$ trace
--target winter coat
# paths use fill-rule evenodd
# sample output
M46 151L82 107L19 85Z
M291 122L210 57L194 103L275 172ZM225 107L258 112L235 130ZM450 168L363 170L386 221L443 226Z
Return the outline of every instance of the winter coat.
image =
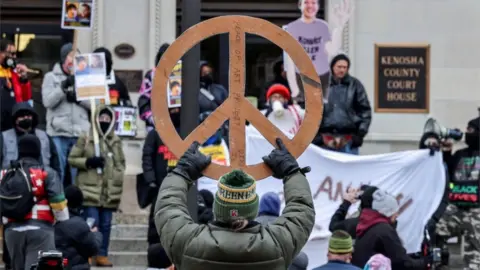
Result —
M0 114L1 120L1 124L0 131L4 131L13 128L13 123L10 117L12 113L13 107L16 103L28 102L33 105L32 101L32 97L31 84L27 79L22 78L15 72L10 69L7 69L1 66L0 67L0 98L1 102L0 106L1 110Z
M47 109L47 114L46 118L47 122L47 133L51 136L77 137L86 131L90 129L89 113L90 105L90 101L74 102L68 102L61 83L68 77L63 71L61 66L58 62L52 70L45 75L42 86L42 99L44 107Z
M77 186L82 190L84 197L84 206L100 207L113 209L117 209L120 203L123 186L123 180L125 169L125 159L121 140L114 133L115 117L115 113L111 108L103 106L99 106L96 111L95 119L98 119L100 111L106 108L111 111L113 118L110 127L104 135L101 130L97 120L95 123L98 131L101 156L105 159L105 165L102 174L98 174L96 169L91 169L86 167L86 160L95 156L94 144L92 135L82 135L72 149L68 158L69 164L78 169L76 181Z
M209 94L204 93L200 90L198 99L200 111L199 114L206 112L211 112L217 109L228 97L228 92L222 85L214 83L208 86L201 86L201 89L206 90Z
M319 130L319 134L324 133L349 134L359 136L363 138L368 132L371 121L372 114L369 100L363 84L353 76L348 75L339 82L335 81L332 77L328 93L328 103L324 103L324 109L322 122Z
M350 218L346 219L346 217L348 213L349 208L352 204L348 201L343 201L343 202L336 211L332 217L329 226L329 230L332 232L336 230L343 230L349 233L352 238L355 239L356 237L356 228L358 224L358 218Z
M363 209L360 215L356 232L357 236L354 247L355 252L353 253L352 264L362 268L374 254L381 254L390 259L391 261L393 270L399 270L416 269L421 270L426 269L427 262L424 258L418 259L414 259L408 256L406 251L396 230L390 223L390 220L372 209Z
M308 240L310 234L314 225L315 213L309 184L305 176L299 172L284 179L284 188L286 205L282 215L274 222L266 226L255 223L238 232L215 224L201 225L197 224L191 219L187 207L187 195L190 184L187 180L176 174L170 173L164 181L159 192L155 213L155 220L161 239L161 243L177 269L215 270L236 269L262 270L266 269L273 270L286 269Z
M360 270L364 268L359 268L351 264L341 261L330 261L324 265L321 266L313 269L314 270Z
M111 105L130 106L132 105L130 98L128 90L124 83L119 76L114 73L115 83L111 84L108 84ZM118 100L114 103L112 96L116 95Z
M12 122L14 122L18 116L18 113L28 111L32 116L32 128L31 133L36 135L39 139L41 143L42 164L50 167L60 175L60 170L59 159L56 147L52 139L48 136L46 132L37 128L38 122L38 116L34 109L26 102L14 104L12 115ZM0 165L4 168L8 167L8 166L12 160L17 160L18 154L17 140L23 133L13 128L2 132L0 139L0 149L2 149L2 153L0 156Z
M92 232L84 219L79 216L75 210L70 210L70 219L62 222L57 222L55 225L55 243L57 250L61 251L64 257L68 259L68 263L74 270L87 269L91 269L87 259L96 255L97 254L102 243L102 235L98 232Z
M167 169L176 167L177 160L174 156L163 143L156 130L151 130L146 137L142 154L142 168L145 181L156 184L158 188L156 192L157 194L159 188L162 184L163 180L167 174ZM161 242L154 223L154 212L156 197L151 204L149 217L148 238L149 244L154 244Z

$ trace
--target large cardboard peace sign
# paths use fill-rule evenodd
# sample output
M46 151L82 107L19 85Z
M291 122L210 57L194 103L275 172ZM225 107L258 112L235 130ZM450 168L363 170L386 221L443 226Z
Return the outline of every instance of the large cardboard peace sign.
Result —
M272 145L276 146L275 139L281 138L292 155L298 158L312 141L318 130L322 117L323 110L322 93L318 76L309 57L299 43L285 31L270 22L261 19L245 16L221 16L200 23L190 28L174 41L164 54L156 69L152 97L152 107L154 115L155 127L162 140L177 157L181 157L188 148L195 141L204 142L229 119L229 126L230 166L221 166L212 163L203 173L213 179L218 179L223 175L235 168L241 169L258 180L263 179L271 175L270 169L263 163L247 166L245 148L245 125L247 120L256 127L259 131ZM229 33L229 54L230 58L229 73L229 98L220 106L184 140L179 137L171 121L169 114L167 95L167 85L170 74L178 60L192 47L208 37L225 33ZM306 102L306 115L302 125L294 138L290 140L252 105L244 96L245 90L245 44L246 32L261 36L273 42L287 52L293 60L299 70L304 83Z

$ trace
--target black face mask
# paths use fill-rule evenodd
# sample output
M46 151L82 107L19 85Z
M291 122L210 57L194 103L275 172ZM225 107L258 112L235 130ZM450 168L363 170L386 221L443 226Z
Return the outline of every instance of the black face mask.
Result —
M15 59L11 57L7 56L4 60L2 64L3 67L6 68L14 69L15 68L17 64Z
M99 123L100 127L100 128L103 134L105 135L109 128L111 124L110 122L101 122Z
M211 85L213 82L213 75L211 74L206 74L208 75L201 76L200 81L207 86Z
M465 133L465 142L471 150L480 150L479 148L480 146L480 132L476 132L472 133Z
M33 123L32 119L26 118L27 119L23 119L18 122L18 127L24 130L28 130L28 129L32 128L32 123Z

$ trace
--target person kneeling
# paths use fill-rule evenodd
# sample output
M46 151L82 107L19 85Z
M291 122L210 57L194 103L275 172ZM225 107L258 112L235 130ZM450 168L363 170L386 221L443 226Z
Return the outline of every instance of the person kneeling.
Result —
M89 258L97 255L103 239L101 233L97 231L96 227L91 229L87 223L82 217L82 207L84 198L82 192L78 187L71 185L65 189L65 198L66 196L70 217L67 221L59 222L55 223L55 244L58 250L62 252L64 257L68 259L68 265L76 270L90 269Z
M314 226L315 214L311 190L304 173L311 171L309 167L300 169L296 160L288 151L281 140L277 139L278 149L273 150L269 156L263 158L265 163L272 169L274 178L283 179L286 205L282 215L274 222L265 226L253 221L258 216L259 200L256 190L256 180L241 170L234 170L221 177L218 182L218 190L215 196L213 210L215 219L212 223L200 225L195 223L190 216L187 207L187 191L201 176L201 172L211 163L211 159L198 151L199 143L195 142L180 159L175 169L165 178L158 195L155 212L155 221L162 245L177 269L213 270L236 269L262 270L266 269L275 270L286 269L305 244Z

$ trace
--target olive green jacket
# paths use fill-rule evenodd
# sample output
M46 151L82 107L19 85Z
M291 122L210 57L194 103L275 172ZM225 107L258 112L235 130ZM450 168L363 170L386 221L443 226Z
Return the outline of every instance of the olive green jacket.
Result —
M115 119L113 119L111 126L104 135L99 126L98 121L96 121L97 128L99 135L99 140L101 156L105 158L105 165L102 174L98 174L96 169L90 169L86 167L86 159L95 156L95 149L92 135L82 135L70 152L68 160L72 167L78 168L78 172L75 184L82 190L84 197L84 206L90 206L117 209L120 203L122 193L125 168L125 159L121 141L114 133L114 129ZM96 111L96 119L98 119L98 114L102 109L107 108L115 115L115 113L111 108L103 106L99 106Z
M284 192L286 200L286 206L281 216L273 223L265 226L260 224L248 227L238 232L211 224L205 225L196 224L190 217L187 207L187 193L190 183L177 174L171 173L164 179L158 195L155 211L155 223L161 239L161 243L177 270L238 270L242 269L255 270L285 270L300 251L307 241L314 225L315 214L312 196L308 182L304 175L297 173L284 179Z

